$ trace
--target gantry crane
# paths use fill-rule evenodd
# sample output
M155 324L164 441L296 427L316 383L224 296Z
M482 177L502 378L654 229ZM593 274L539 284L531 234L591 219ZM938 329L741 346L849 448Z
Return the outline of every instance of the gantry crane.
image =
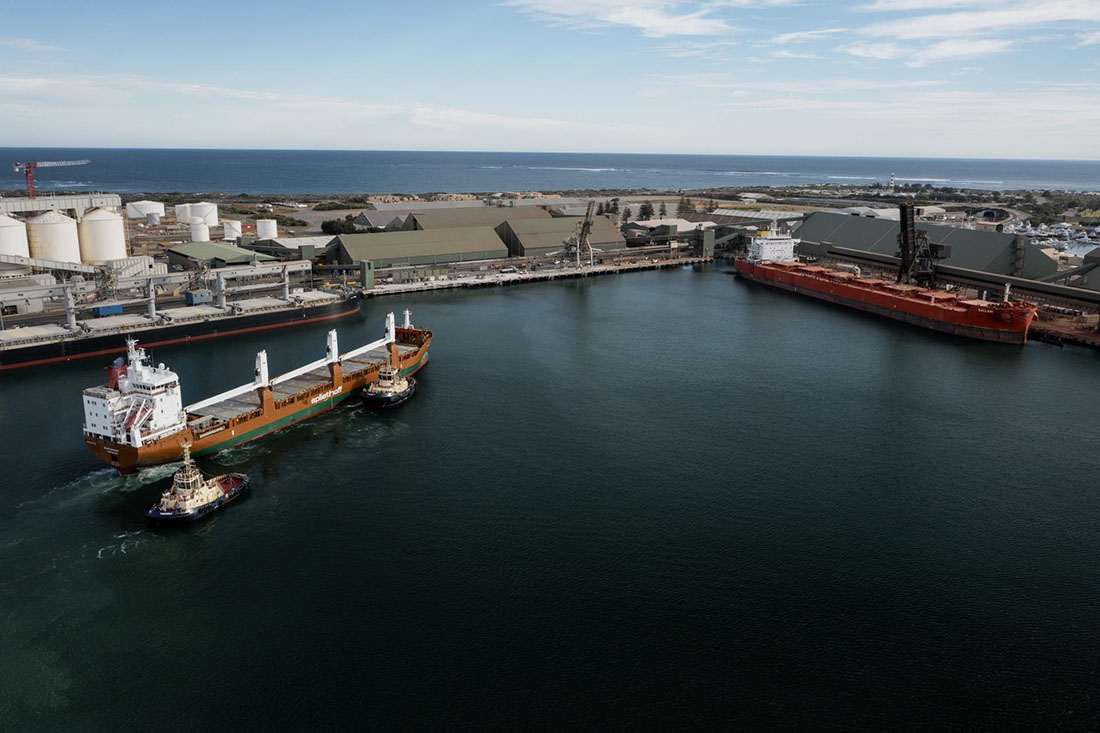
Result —
M48 161L15 163L13 168L16 173L23 172L26 178L26 186L29 199L34 199L36 195L34 180L34 169L48 167L62 167L82 165L90 163L90 160L76 160L72 161Z

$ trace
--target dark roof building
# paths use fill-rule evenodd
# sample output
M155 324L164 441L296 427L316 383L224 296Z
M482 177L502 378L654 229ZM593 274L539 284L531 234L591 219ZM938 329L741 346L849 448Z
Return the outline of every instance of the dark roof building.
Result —
M275 257L224 243L206 242L190 242L176 245L168 248L169 264L173 266L178 265L185 268L193 267L197 263L206 263L213 267L222 267L230 265L246 264L252 262L264 262L275 261Z
M358 262L372 262L375 268L395 267L502 258L507 257L508 251L492 227L463 227L459 228L424 231L406 231L340 235L335 246L329 256L329 261L344 264L352 264Z
M930 243L950 246L950 255L942 261L951 266L1034 279L1054 273L1057 269L1057 262L1025 239L1017 235L964 229L917 222L917 231L927 231ZM814 212L806 218L797 234L802 241L800 249L811 254L823 255L830 246L861 250L896 257L898 246L899 222L890 220L828 212Z
M575 230L581 218L517 219L510 218L496 227L496 231L507 247L509 255L530 257L547 255L562 250L565 241ZM625 240L613 220L605 216L598 216L593 219L593 226L589 238L590 244L597 249L621 249L626 247Z
M257 240L249 243L246 239L242 239L241 246L247 249L265 254L281 260L313 259L324 254L330 246L334 244L336 238L332 234L322 236L296 237L279 237L271 239Z
M405 221L403 230L418 230L447 229L466 227L497 227L506 220L539 219L548 220L552 218L548 212L538 207L467 207L463 208L424 211L413 211Z

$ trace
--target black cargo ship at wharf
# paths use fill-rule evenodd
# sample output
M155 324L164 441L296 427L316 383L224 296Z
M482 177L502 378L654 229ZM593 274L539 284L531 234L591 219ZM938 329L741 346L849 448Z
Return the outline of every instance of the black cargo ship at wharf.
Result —
M121 314L82 320L73 327L64 325L42 325L12 328L0 331L0 371L126 352L126 339L137 339L143 347L163 346L347 317L359 312L361 296L357 293L340 293L312 290L293 294L290 299L261 297L227 303L223 308L213 304L180 307L158 311L155 318L139 314Z

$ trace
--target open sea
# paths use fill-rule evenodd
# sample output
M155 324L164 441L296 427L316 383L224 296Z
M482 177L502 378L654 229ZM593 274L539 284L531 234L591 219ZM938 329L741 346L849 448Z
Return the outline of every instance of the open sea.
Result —
M105 380L99 360L0 375L0 729L17 730L388 729L758 729L1097 730L1100 726L1100 463L1094 439L1100 381L1097 353L1033 343L1021 348L956 339L738 280L724 264L491 290L442 292L368 301L360 318L337 326L345 349L379 335L386 312L412 308L413 320L437 333L420 393L388 415L348 406L243 447L198 460L206 472L244 471L254 478L250 495L194 527L172 530L146 527L141 514L167 486L174 467L158 467L122 479L97 463L81 442L81 389ZM267 348L274 374L323 354L325 325L154 350L153 357L179 371L186 402L252 379L254 352Z
M14 172L8 162L90 159L88 166L41 169L35 179L39 190L78 190L118 192L176 192L304 194L366 193L491 192L515 190L624 189L685 189L717 187L887 183L892 172L900 183L929 183L939 186L991 189L1047 189L1100 191L1100 161L921 159L854 157L524 153L445 152L103 149L50 148L0 148L0 189L21 189L23 176Z

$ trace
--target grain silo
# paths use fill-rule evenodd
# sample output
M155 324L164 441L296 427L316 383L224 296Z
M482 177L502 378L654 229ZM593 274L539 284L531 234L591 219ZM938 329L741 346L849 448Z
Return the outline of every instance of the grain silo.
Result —
M198 202L190 204L190 215L192 218L197 217L201 217L206 225L209 227L217 226L219 222L217 205L209 202Z
M140 201L130 202L126 204L126 218L131 219L141 219L145 218L150 214L156 214L162 217L165 215L165 208L163 203L153 201L144 200Z
M56 211L48 211L29 220L27 224L28 246L32 258L73 263L80 262L80 248L76 221Z
M12 217L0 213L0 255L10 255L22 257L29 257L29 249L26 223Z
M236 241L236 239L242 236L242 225L240 221L232 220L222 220L224 232L223 239L227 241Z
M256 224L257 240L273 239L278 236L277 225L277 221L273 219L257 219Z
M86 263L100 263L110 260L125 258L127 254L124 226L122 216L102 208L97 208L85 213L78 226L81 260Z
M182 224L189 223L192 216L191 211L191 204L182 204L174 206L175 216L177 223Z
M190 219L191 240L194 242L210 242L209 227L202 218L197 216Z

